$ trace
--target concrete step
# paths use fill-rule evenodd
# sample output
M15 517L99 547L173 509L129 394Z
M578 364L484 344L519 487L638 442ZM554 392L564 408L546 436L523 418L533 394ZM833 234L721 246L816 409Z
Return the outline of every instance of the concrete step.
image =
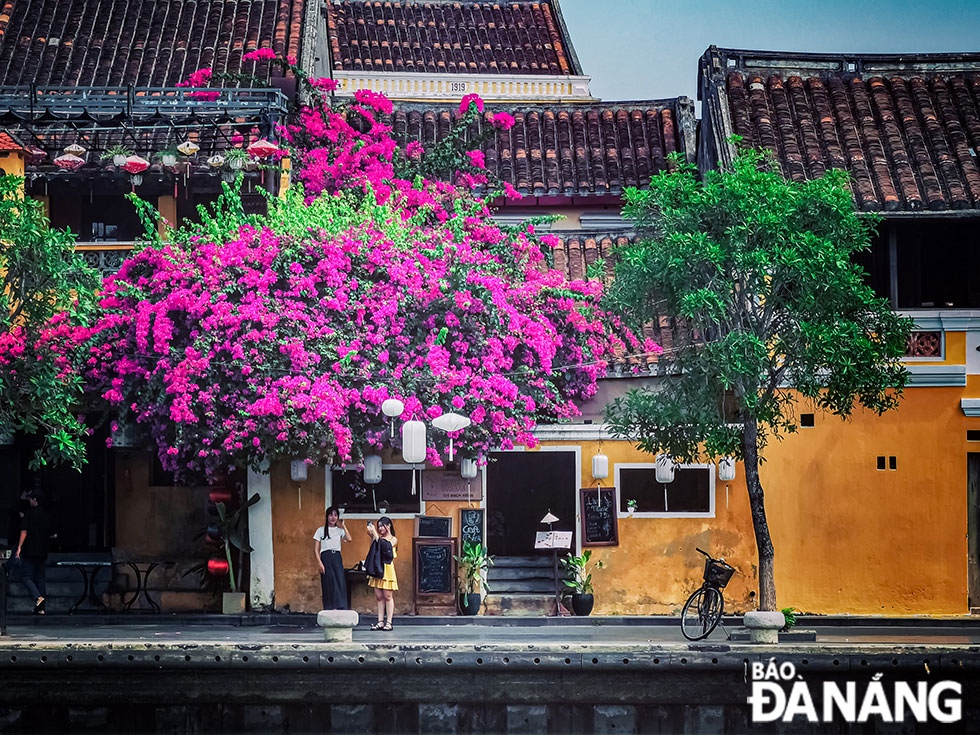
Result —
M494 567L515 567L538 568L553 568L553 561L550 556L543 555L539 556L494 556Z
M487 597L485 615L491 615L521 617L534 617L547 615L550 611L554 598L554 594L499 594L493 593Z
M539 568L511 567L501 568L491 567L488 572L488 578L492 580L539 579L553 580L553 569L549 568Z
M491 579L488 583L491 589L494 594L545 594L549 593L554 594L554 584L552 580L531 580L527 581L519 580L509 580L496 582Z

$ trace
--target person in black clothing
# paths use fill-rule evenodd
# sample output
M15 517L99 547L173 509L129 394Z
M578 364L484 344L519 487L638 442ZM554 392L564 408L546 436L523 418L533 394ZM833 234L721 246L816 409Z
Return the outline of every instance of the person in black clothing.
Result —
M48 553L51 528L48 516L42 505L44 499L42 491L35 490L29 497L30 506L25 515L14 557L17 561L22 580L35 600L34 614L44 614L44 606L46 590L45 567Z

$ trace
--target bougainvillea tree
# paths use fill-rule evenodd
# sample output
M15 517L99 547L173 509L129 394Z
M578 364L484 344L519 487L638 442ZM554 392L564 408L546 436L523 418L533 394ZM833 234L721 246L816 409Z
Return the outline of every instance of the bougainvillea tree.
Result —
M473 188L493 189L478 154L465 155L450 184L420 174L425 151L395 139L385 120L392 102L370 91L357 92L352 103L338 109L327 104L332 80L310 80L314 95L293 124L280 131L295 170L294 187L269 201L266 215L245 215L234 186L196 223L185 223L166 241L150 242L105 283L99 321L77 338L89 351L85 375L91 389L107 401L118 420L136 421L157 448L164 467L180 475L215 474L233 465L257 468L283 457L301 457L322 463L356 462L393 441L379 407L386 398L398 397L407 407L401 418L429 420L450 410L469 417L473 424L454 439L466 457L516 443L534 445L534 425L576 415L575 400L589 398L614 351L624 348L615 321L597 307L602 288L598 282L572 281L548 267L544 254L555 242L535 237L532 226L516 232L494 226L487 203L473 194ZM428 461L440 466L448 435L429 431ZM470 98L460 108L463 125L482 113L482 100Z

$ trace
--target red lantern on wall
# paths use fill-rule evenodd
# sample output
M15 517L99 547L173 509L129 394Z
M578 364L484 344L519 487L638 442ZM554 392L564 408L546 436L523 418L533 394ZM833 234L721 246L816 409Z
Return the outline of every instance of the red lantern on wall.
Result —
M224 576L228 575L229 567L227 560L216 559L212 559L208 561L207 567L208 573L214 576Z
M257 158L262 158L270 156L279 151L279 147L275 144L265 139L261 139L248 146L247 150L250 155Z

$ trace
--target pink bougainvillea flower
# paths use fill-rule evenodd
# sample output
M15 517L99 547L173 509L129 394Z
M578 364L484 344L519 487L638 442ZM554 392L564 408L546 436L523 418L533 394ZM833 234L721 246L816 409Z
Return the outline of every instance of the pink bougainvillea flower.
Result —
M355 92L354 97L357 102L384 114L391 114L393 110L393 106L390 100L382 94L377 93L366 89L360 89Z
M492 116L491 121L494 126L506 130L512 129L516 122L514 117L508 113L504 112L498 112Z
M461 101L458 110L459 114L464 114L469 110L471 105L476 105L477 111L482 113L484 109L484 101L477 93L471 93L464 96Z
M258 48L243 55L243 60L253 60L276 59L276 53L270 48Z
M311 86L324 92L333 92L338 88L338 84L336 80L325 77L321 77L311 81Z
M417 141L410 141L407 145L405 150L406 154L409 158L419 158L424 152L423 146Z
M469 159L472 165L480 169L485 169L485 154L479 150L466 151L466 155Z

